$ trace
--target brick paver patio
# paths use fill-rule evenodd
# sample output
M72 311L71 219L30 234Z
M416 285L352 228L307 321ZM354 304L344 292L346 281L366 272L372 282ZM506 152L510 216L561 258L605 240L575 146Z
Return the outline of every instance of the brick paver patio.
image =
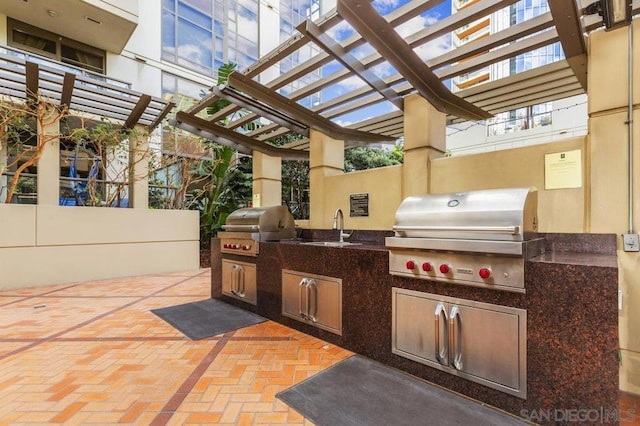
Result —
M0 292L0 424L21 424L54 423L77 424L129 423L144 424L310 424L299 414L275 398L275 394L350 356L350 352L270 321L200 341L191 341L155 315L149 310L210 298L210 270L192 272L107 280Z

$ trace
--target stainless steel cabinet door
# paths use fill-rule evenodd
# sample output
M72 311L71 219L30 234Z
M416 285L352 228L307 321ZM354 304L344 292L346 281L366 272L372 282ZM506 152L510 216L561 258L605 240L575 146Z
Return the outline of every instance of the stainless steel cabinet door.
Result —
M283 271L282 278L282 314L289 317L299 320L304 321L302 316L307 303L307 293L305 287L306 284L304 276Z
M249 263L222 259L222 293L226 295L246 302L255 305L257 304L256 271L256 265Z
M342 334L342 280L338 279L311 274L306 274L299 272L283 270L282 279L283 290L282 299L282 311L284 315L340 335Z
M437 337L435 325L436 319L435 315L436 309L440 303L439 300L420 297L400 292L393 292L393 331L392 335L393 352L421 362L428 362L437 363L436 356L436 346L446 342L446 310L442 317L438 319L439 332ZM446 348L443 344L440 350L446 360ZM439 341L436 345L436 336Z
M393 287L392 294L392 349L393 353L525 399L526 395L526 311L521 309L461 299Z
M451 307L449 328L450 338L451 366L463 372L512 388L517 389L519 385L520 375L519 370L520 364L519 353L522 348L519 347L519 318L518 314L513 314L472 307L460 303Z

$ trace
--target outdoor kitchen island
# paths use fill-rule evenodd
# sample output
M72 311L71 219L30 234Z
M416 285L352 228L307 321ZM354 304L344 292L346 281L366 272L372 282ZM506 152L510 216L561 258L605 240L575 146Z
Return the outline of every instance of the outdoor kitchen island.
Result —
M362 244L343 247L309 245L299 241L261 242L255 262L257 270L257 302L255 306L221 294L221 259L242 260L237 255L220 253L220 240L212 239L212 296L406 372L447 388L539 423L552 423L560 416L580 415L599 420L603 417L616 424L618 403L618 273L615 235L571 234L539 234L545 239L546 253L525 261L525 293L505 291L389 275L389 254L383 239L392 233L375 231L356 231L350 240ZM526 399L475 382L392 353L392 293L394 288L442 296L448 299L470 301L526 310ZM283 315L283 271L298 271L304 275L341 279L341 335ZM335 231L304 231L301 238L327 241L329 235L335 240Z

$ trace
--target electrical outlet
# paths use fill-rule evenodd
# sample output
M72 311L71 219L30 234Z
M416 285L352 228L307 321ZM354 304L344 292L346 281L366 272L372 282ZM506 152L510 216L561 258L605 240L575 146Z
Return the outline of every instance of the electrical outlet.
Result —
M623 248L625 252L640 252L640 236L637 234L623 234Z
M623 294L622 290L618 290L618 310L621 311L622 311L623 307Z

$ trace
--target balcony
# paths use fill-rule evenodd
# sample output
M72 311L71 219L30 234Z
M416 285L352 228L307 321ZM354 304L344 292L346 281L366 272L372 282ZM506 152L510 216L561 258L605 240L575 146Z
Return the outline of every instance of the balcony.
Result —
M126 45L138 24L138 0L28 0L26 1L5 1L0 3L0 13L34 26L89 45L111 52L120 53Z

